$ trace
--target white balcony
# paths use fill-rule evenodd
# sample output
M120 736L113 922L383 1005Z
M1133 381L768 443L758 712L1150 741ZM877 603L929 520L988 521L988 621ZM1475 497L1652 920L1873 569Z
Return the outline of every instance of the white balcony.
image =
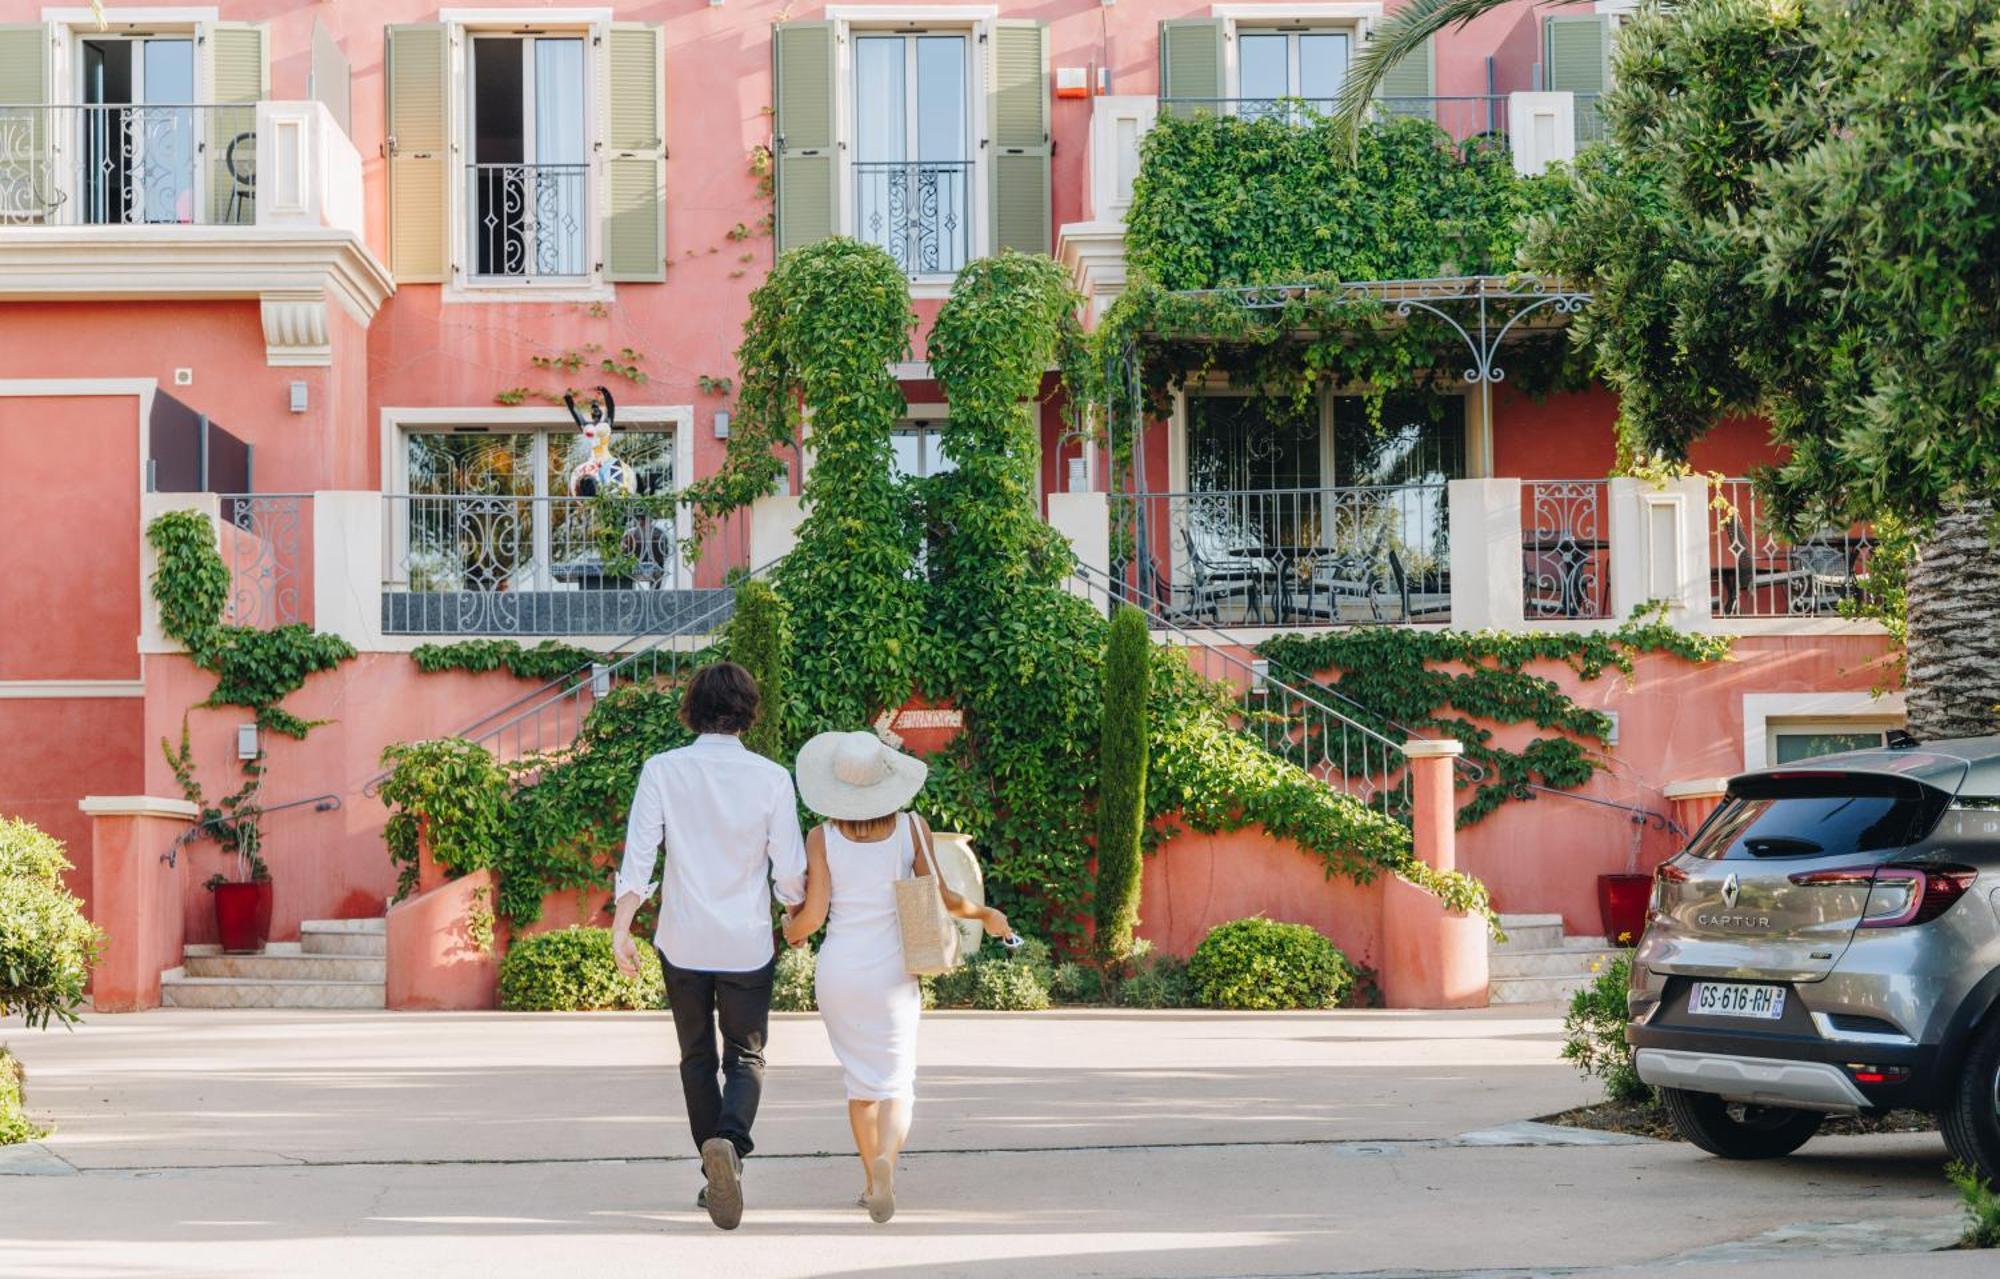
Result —
M328 306L335 305L365 328L395 286L363 238L361 157L325 106L313 100L219 106L145 107L0 106L0 299L257 299L261 305L269 365L325 365L333 360Z

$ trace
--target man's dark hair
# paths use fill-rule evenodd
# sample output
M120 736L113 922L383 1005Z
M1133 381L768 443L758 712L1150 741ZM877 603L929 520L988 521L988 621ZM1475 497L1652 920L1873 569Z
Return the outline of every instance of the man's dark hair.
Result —
M695 733L742 734L752 728L760 703L760 694L755 680L745 668L732 662L722 661L704 667L697 671L684 692L680 715L682 722Z

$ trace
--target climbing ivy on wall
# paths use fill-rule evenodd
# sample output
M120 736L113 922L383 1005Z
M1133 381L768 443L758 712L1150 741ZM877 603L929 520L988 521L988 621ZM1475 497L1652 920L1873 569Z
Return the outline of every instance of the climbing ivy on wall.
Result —
M1731 648L1728 637L1686 634L1644 611L1616 629L1585 633L1498 633L1387 627L1365 627L1276 637L1258 646L1275 674L1295 683L1325 682L1356 708L1353 717L1395 740L1413 735L1457 737L1481 775L1461 771L1460 782L1474 791L1457 813L1460 827L1480 821L1510 799L1529 797L1529 784L1564 790L1583 786L1602 765L1591 748L1608 740L1611 724L1603 713L1580 706L1551 679L1524 669L1533 662L1561 662L1587 681L1611 671L1630 675L1636 655L1662 652L1696 663L1725 660ZM1552 735L1535 737L1518 751L1496 746L1494 726L1529 724Z

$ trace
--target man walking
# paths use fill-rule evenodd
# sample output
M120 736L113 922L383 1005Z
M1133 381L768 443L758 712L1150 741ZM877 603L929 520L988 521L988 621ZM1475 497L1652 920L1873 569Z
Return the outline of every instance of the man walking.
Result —
M680 718L698 736L694 744L650 757L642 770L629 815L626 845L617 881L613 947L617 964L627 975L638 972L631 926L639 906L650 896L653 870L664 843L661 902L655 939L679 1042L681 1077L689 1122L707 1182L698 1200L720 1229L735 1229L743 1214L742 1159L752 1151L751 1129L760 1101L774 962L771 897L793 907L803 901L806 863L792 778L785 768L745 748L739 738L754 722L760 698L754 679L739 665L721 661L698 670L684 692Z

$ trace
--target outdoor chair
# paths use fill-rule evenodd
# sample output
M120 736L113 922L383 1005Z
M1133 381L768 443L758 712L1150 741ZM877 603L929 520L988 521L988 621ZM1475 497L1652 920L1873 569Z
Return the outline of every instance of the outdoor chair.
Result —
M232 137L225 150L224 162L231 184L223 219L226 224L234 225L255 220L255 172L250 158L239 161L237 151L240 144L249 144L248 156L254 158L255 131L244 131ZM247 212L250 216L246 218L241 215Z
M1386 526L1378 531L1372 545L1364 550L1339 551L1332 548L1322 548L1313 555L1306 581L1305 613L1337 624L1342 621L1341 604L1343 600L1357 600L1365 603L1374 621L1382 621L1381 593L1382 577L1380 570L1387 547L1387 530Z
M1449 591L1427 592L1413 590L1407 570L1396 550L1391 546L1387 555L1395 596L1401 602L1402 612L1401 620L1405 622L1448 617L1451 605Z
M1266 556L1248 555L1216 538L1214 530L1195 517L1182 527L1183 542L1187 553L1190 582L1190 611L1221 622L1221 604L1240 597L1244 606L1244 621L1261 614L1265 600L1273 595L1278 569Z

